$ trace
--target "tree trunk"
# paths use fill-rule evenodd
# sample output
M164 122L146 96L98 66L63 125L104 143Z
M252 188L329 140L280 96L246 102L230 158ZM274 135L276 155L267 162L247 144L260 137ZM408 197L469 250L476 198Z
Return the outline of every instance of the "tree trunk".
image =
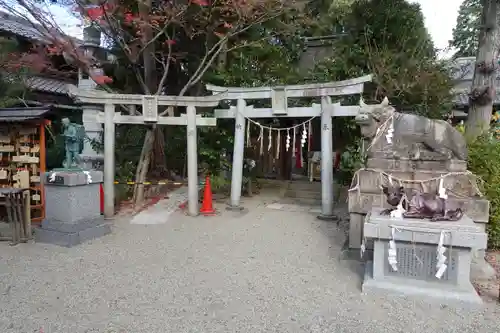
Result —
M482 16L482 22L479 39L479 47L476 59L473 81L469 103L468 117L466 123L466 134L468 138L473 139L487 132L490 126L490 121L492 114L493 102L495 98L495 80L497 64L495 60L498 53L497 50L496 39L498 31L497 19L498 5L497 0L482 0L483 9Z
M146 181L146 177L148 172L152 154L153 150L155 128L150 128L146 133L143 146L136 170L135 181L140 184L135 185L134 189L133 198L133 202L135 206L141 204L144 200L144 186L142 183Z
M166 164L164 150L164 138L163 133L160 127L156 126L150 129L149 128L146 134L140 158L137 166L136 175L136 182L141 183L145 181L150 169L152 156L154 153L154 157L153 167L166 168ZM145 25L143 29L142 40L143 45L147 45L143 53L145 93L152 94L157 88L157 81L156 61L153 56L155 51L154 43L148 43L153 37L153 31L151 26ZM151 0L139 1L139 16L146 23L151 15L152 4ZM143 203L144 197L144 185L135 185L133 199L135 205Z
M165 150L165 139L164 128L157 126L154 132L154 138L153 149L150 166L149 170L152 177L159 177L163 178L167 177L167 170Z

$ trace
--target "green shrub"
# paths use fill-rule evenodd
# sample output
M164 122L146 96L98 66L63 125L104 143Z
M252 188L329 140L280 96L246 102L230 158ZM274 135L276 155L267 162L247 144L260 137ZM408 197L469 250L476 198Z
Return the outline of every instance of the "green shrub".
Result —
M229 192L230 186L230 180L223 177L223 176L217 174L213 174L210 179L211 187L213 193L217 193L219 194Z
M494 139L488 134L477 139L469 143L468 147L469 151L468 166L469 170L481 178L484 182L482 185L483 194L490 200L490 214L489 223L487 227L488 233L488 247L492 249L496 249L500 248L500 142Z

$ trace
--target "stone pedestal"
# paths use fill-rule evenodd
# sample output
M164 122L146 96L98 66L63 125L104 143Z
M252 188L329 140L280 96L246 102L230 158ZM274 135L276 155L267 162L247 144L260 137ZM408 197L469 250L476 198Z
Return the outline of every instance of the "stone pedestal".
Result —
M453 160L424 160L394 159L378 157L372 157L367 160L367 168L358 170L356 181L358 188L349 192L348 206L350 215L349 248L354 249L359 249L361 244L364 216L374 208L390 208L380 187L389 185L387 177L380 174L383 172L393 177L397 185L396 179L411 181L423 181L435 178L453 172L461 173L467 170L465 161ZM489 219L489 201L476 195L476 190L470 181L470 176L457 174L447 176L443 185L447 189L460 194L460 198L454 198L453 194L449 194L449 202L456 201L470 218L484 231ZM439 185L439 180L425 183L425 192L436 193ZM414 188L422 192L421 185L417 182L400 184L410 190Z
M47 172L44 176L44 180L46 208L46 218L42 223L41 227L36 230L35 238L37 242L48 243L69 247L75 246L88 240L103 236L111 232L110 224L105 223L100 213L100 185L103 181L103 173L99 171L58 171L54 172Z
M380 215L380 210L373 210L366 217L363 231L366 238L374 240L374 255L373 262L367 262L365 277L362 288L365 293L377 290L391 291L397 293L419 295L447 300L453 300L471 303L483 303L470 282L470 268L472 257L472 249L486 248L487 236L469 217L465 216L460 220L455 222L430 222L429 220L392 218ZM447 269L439 280L435 275L436 271L437 258L436 252L441 233L444 232L444 243ZM396 271L389 265L388 256L389 242L392 238L396 241ZM394 228L394 239L392 236Z

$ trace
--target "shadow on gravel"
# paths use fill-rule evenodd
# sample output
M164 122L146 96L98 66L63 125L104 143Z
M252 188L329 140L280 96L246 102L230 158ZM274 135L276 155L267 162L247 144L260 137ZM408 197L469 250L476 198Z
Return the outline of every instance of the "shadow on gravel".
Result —
M348 248L348 237L347 239L349 223L347 210L347 206L336 206L334 213L338 219L335 221L323 221L317 220L319 224L319 228L326 237L328 238L330 243L329 252L330 257L337 263L342 266L347 268L354 273L357 278L356 285L360 291L364 273L364 262L366 258L370 258L370 253L367 251L361 260L359 250L351 251Z

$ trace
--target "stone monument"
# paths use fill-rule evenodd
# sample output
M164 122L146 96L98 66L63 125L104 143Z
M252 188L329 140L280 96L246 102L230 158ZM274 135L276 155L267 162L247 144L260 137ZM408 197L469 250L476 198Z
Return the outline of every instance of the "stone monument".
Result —
M477 303L481 301L469 281L470 267L473 252L486 248L487 242L485 227L489 216L489 202L483 198L474 175L466 169L467 150L464 137L446 121L434 120L416 115L397 113L386 98L381 104L371 105L360 103L360 112L355 120L361 128L361 132L367 142L366 167L356 172L349 194L350 229L349 240L350 248L360 248L362 253L369 245L368 239L374 242L374 261L367 264L363 290L381 289Z
M46 218L36 231L35 238L37 242L50 243L62 246L71 247L81 243L107 234L111 232L111 226L103 220L100 210L100 187L103 182L103 172L93 170L85 170L79 167L79 154L82 150L85 137L85 132L81 125L72 123L66 118L62 121L64 130L65 146L65 158L63 164L64 168L56 169L46 173L42 178L44 183L46 206Z
M440 184L449 191L449 201L457 205L484 231L489 218L489 201L482 196L476 185L476 179L467 169L467 152L465 140L461 134L445 121L430 119L416 115L397 113L386 98L381 104L367 105L360 101L360 112L355 119L359 126L366 143L366 166L355 173L349 193L348 203L350 216L349 247L353 249L360 249L362 241L362 233L365 216L373 207L390 208L383 191L383 186L400 185L409 191L414 190L431 193L437 193Z

